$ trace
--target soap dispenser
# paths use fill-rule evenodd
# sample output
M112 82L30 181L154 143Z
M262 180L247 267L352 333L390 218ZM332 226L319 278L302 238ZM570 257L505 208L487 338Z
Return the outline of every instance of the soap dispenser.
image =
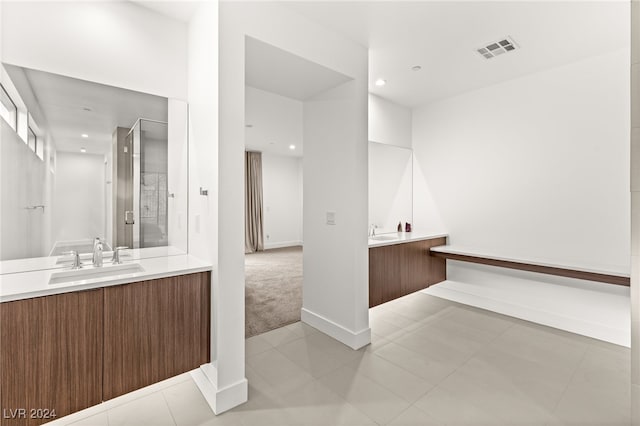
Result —
M410 233L411 231L411 224L407 222L405 225L405 232Z

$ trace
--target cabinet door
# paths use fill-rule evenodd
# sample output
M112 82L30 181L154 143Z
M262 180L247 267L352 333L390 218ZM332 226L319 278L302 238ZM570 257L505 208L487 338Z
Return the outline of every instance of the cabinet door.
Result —
M402 295L406 295L426 288L433 284L446 280L446 264L444 259L436 258L430 256L429 251L430 247L445 245L446 238L439 238L396 245L401 254L402 263L401 274Z
M402 254L397 245L377 247L369 249L369 308L397 298L403 295L400 281L402 264Z
M210 273L199 273L116 286L105 288L104 335L104 400L109 399L196 368L209 361L209 335Z
M446 238L439 238L372 248L369 249L369 306L373 307L425 288L433 284L446 280L446 264L444 259L436 258L429 255L429 248L446 244Z
M47 418L55 409L55 416L60 417L102 402L102 289L92 290L0 303L0 353L2 425L36 425L51 421L51 417Z

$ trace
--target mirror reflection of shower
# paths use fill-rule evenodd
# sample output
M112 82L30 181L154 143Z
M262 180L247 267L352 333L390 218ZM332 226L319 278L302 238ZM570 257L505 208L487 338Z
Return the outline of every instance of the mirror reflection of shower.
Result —
M127 183L124 219L125 223L124 245L133 248L142 248L164 246L168 246L168 189L167 184L168 162L168 124L164 122L139 118L127 134L126 141L131 157L130 167L131 173Z

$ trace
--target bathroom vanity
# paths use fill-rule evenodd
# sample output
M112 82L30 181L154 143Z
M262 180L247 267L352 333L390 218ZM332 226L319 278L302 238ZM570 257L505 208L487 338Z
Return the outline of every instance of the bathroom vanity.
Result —
M210 266L188 255L138 259L141 270L131 273L119 273L57 284L49 284L52 275L61 269L53 269L0 275L0 387L1 425L34 425L41 424L196 368L210 361Z
M446 261L429 255L429 248L446 244L447 234L428 234L413 232L411 233L383 234L369 239L369 307L373 307L425 288L429 286L446 280Z

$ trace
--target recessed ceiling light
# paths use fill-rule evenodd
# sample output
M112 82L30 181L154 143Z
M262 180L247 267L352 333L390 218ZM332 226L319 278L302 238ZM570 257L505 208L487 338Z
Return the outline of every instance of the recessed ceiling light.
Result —
M423 68L421 66L417 65L416 65L411 68L413 72L414 71L419 71Z
M87 138L90 136L87 134L81 134L81 137L83 138Z
M386 85L386 80L381 78L380 78L376 80L375 83L376 86L381 87Z
M86 148L82 147L80 150L81 153L86 153Z
M293 150L297 147L295 145L291 144L290 146L289 144L289 149L292 150Z
M247 128L251 128L254 126L251 124L245 124L245 127Z

